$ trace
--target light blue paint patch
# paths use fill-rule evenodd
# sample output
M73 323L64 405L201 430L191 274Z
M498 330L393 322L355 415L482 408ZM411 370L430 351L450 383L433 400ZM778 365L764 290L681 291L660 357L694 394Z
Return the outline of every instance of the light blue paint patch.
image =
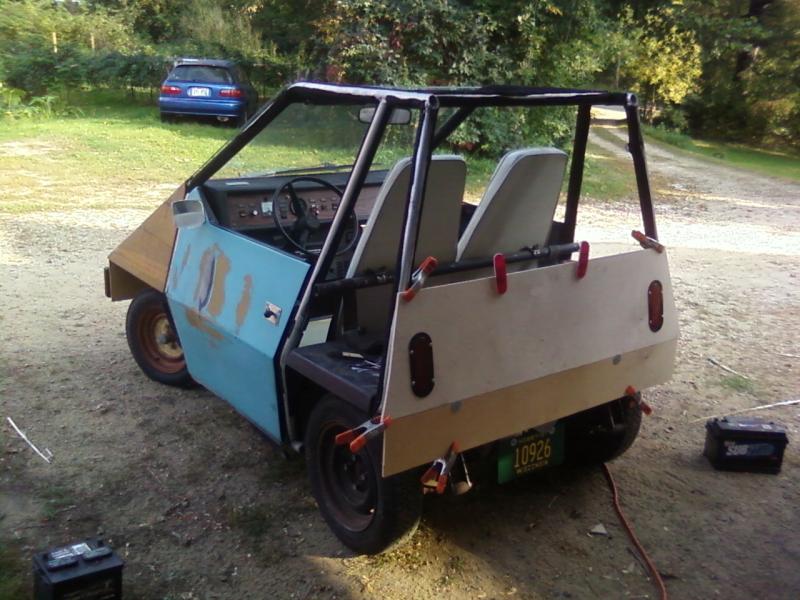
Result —
M194 379L225 400L254 423L277 440L281 441L279 402L275 378L274 359L290 313L299 296L309 265L300 260L237 234L207 223L197 228L179 230L167 287L169 304L187 362L188 370ZM263 317L267 302L281 308L281 317L275 324ZM189 246L192 251L184 267L179 264Z

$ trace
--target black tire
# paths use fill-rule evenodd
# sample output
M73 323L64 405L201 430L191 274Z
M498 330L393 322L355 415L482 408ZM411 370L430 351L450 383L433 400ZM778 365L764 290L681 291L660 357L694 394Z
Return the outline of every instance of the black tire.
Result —
M333 532L347 547L360 554L377 554L401 543L412 536L419 523L422 510L422 489L416 470L385 478L381 478L381 438L375 438L356 454L352 454L347 446L335 446L334 439L337 434L363 423L369 416L339 398L329 395L321 399L313 409L306 427L305 452L312 492L325 520Z
M621 455L631 447L639 433L642 417L642 412L638 393L635 397L627 396L568 417L565 421L565 463L577 466L593 466L605 463Z
M183 352L172 322L165 296L153 289L147 289L135 296L128 308L126 323L126 335L131 353L142 371L150 378L160 383L178 387L191 387L194 383L189 374Z
M163 113L160 113L159 115L161 123L167 123L172 121L171 117L167 114Z

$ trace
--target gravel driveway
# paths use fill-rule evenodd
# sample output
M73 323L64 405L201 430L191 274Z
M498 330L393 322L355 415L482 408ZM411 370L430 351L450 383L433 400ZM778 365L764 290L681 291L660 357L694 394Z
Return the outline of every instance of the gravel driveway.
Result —
M379 557L352 557L328 531L312 500L301 459L287 460L223 402L204 390L178 391L155 384L142 375L129 355L123 331L126 303L112 304L104 297L102 271L107 254L149 211L99 209L0 215L0 417L11 416L35 443L54 452L52 465L40 460L4 424L0 429L0 540L26 557L42 547L91 535L104 535L127 562L125 573L126 598L653 598L655 593L614 515L601 472L552 471L520 485L483 489L456 499L434 499L426 507L423 525L411 544ZM800 457L800 408L795 406L759 412L786 425L791 440L780 476L716 473L701 456L704 434L702 417L800 396L800 185L729 168L655 145L647 151L655 185L660 237L669 250L682 329L678 365L673 381L652 391L647 399L655 409L630 452L612 464L626 513L664 576L672 598L787 598L800 596ZM631 245L629 230L641 227L634 200L610 204L590 202L579 216L579 238L589 240L597 253ZM612 129L591 141L604 151L624 156L622 142ZM739 380L707 361L710 357L748 377ZM589 528L604 523L609 536L588 536Z

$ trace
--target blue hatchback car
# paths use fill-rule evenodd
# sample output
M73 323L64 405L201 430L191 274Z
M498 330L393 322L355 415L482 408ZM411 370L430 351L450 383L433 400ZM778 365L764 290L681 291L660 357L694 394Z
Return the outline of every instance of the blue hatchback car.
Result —
M258 106L258 94L241 69L233 61L223 60L184 58L176 60L171 71L161 85L159 100L160 117L163 122L174 116L203 116L214 117L223 122L231 121L238 125L242 125Z

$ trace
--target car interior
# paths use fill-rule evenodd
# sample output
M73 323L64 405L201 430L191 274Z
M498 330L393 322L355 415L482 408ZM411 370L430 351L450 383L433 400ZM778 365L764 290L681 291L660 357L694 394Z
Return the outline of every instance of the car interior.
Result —
M347 225L342 243L325 281L330 282L367 275L376 276L375 284L315 297L308 326L300 345L288 355L287 367L324 389L366 403L374 400L393 308L393 285L391 277L395 270L411 175L411 160L408 156L396 162L391 169L370 171L356 204L353 225ZM547 245L566 167L567 155L556 148L527 148L508 152L499 161L477 206L463 201L468 166L462 156L434 155L430 164L421 216L414 265L432 255L442 264L452 264ZM218 225L309 261L324 243L350 172L303 173L264 177L212 180L203 185L205 198ZM431 277L428 286L486 276L491 266ZM516 271L538 265L537 259L511 264Z

